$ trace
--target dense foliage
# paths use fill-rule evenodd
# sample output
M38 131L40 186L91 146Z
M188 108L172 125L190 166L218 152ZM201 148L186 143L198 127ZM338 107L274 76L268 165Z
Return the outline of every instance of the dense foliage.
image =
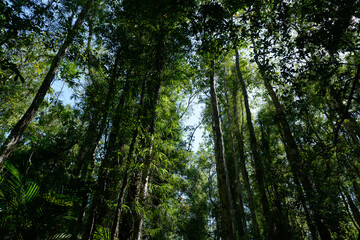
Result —
M98 0L4 0L0 4L0 239L127 239L132 240L149 239L360 239L360 54L360 2L356 0L243 1L229 0ZM203 142L197 151L192 151L194 134L200 125L187 125L197 103L205 106L201 115L201 125L204 130Z

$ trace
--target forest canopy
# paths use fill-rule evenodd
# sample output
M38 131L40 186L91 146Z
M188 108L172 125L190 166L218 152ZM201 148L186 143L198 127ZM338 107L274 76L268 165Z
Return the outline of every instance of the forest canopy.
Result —
M4 239L135 240L146 239L223 240L294 239L360 239L360 0L248 0L5 0L0 2L0 236ZM197 151L193 150L194 134L200 126L204 129L202 144ZM187 119L194 114L201 115L200 124L189 125ZM194 113L197 103L205 106L201 113ZM65 89L72 95L62 97Z

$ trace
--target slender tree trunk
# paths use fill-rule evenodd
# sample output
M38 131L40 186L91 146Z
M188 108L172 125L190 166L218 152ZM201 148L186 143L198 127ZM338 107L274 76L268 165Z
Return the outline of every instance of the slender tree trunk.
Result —
M235 195L234 200L235 211L234 211L237 216L235 217L237 220L237 224L236 228L239 234L238 238L248 240L248 233L245 215L243 199L242 192L243 192L242 187L240 180L238 160L235 148L233 128L233 124L232 117L229 110L230 106L229 98L227 92L228 91L226 83L226 79L224 77L225 96L227 107L226 105L227 117L228 117L230 138L232 154L232 159L231 157L232 164L230 164L234 167L235 177Z
M346 199L350 207L351 211L353 215L357 225L360 226L360 214L359 210L356 206L354 202L351 197L347 191L343 191L343 193L346 197Z
M145 204L145 201L148 194L148 187L151 175L150 172L150 165L152 156L153 148L153 137L152 135L151 140L149 154L145 163L144 170L143 168L139 194L139 203L143 205ZM137 218L135 219L134 228L134 230L135 228L133 240L140 240L142 237L144 220L144 216L142 214L138 214Z
M341 130L341 126L343 123L344 128L352 140L354 155L360 156L360 126L355 117L353 113L349 111L343 101L343 97L339 90L334 88L334 86L330 85L330 93L332 97L332 101L325 101L329 108L335 111L338 116L334 116L335 114L330 115L334 122L338 121L338 123L335 127L334 133L335 137L334 144L338 143L337 142L339 131ZM349 104L350 104L353 97L350 95ZM337 117L341 117L340 122ZM359 69L356 75L358 76ZM342 120L346 119L347 121ZM355 84L354 82L354 86L356 86Z
M76 21L73 26L69 31L62 45L53 60L49 70L37 93L34 98L32 103L26 112L13 128L10 134L2 146L0 152L0 171L1 171L4 159L5 161L13 151L28 126L32 121L34 119L35 115L44 99L46 94L48 91L55 76L59 66L66 53L71 45L81 26L85 18L93 3L93 0L88 0L85 4Z
M155 112L157 104L161 84L160 75L161 72L158 68L155 72L155 79L149 80L147 84L143 83L143 94L146 86L146 95L141 97L139 111L138 120L141 121L142 130L145 130L140 143L143 148L146 148L146 134L153 135L155 131L155 120L156 116ZM143 171L136 170L130 174L132 174L127 196L126 201L129 205L137 202L142 191L147 188L148 170L151 162L151 156L146 156L143 161L144 165ZM121 226L121 239L135 239L141 236L142 224L142 217L134 211L132 211L135 215L129 212L124 214ZM118 232L119 226L113 226L114 235L111 237L116 238L116 232ZM162 68L164 63L158 62L157 67ZM127 183L127 171L123 181ZM121 192L123 192L126 186L124 183ZM149 144L152 149L152 139ZM124 202L120 201L121 206ZM135 141L137 137L132 139ZM131 162L131 159L127 160ZM125 196L119 196L122 198ZM119 205L118 208L122 208ZM158 55L163 55L159 53Z
M145 165L142 171L137 170L132 172L131 180L130 184L126 198L126 201L131 208L131 212L126 212L122 220L121 231L121 235L120 239L124 239L135 240L141 238L142 234L142 230L143 216L134 208L134 204L138 204L141 206L147 194L147 191L149 176L146 170L146 166ZM142 138L141 142L141 146L145 146L146 142ZM145 157L147 158L151 158L151 154ZM147 166L146 161L141 161ZM150 146L150 153L152 150Z
M122 239L133 240L133 236L134 236L137 229L135 229L135 219L137 218L137 214L135 206L137 204L138 200L139 188L140 186L141 172L136 171L132 171L131 173L128 191L126 198L126 204L131 208L123 214L122 218L122 222L120 230L121 230L120 235L120 239Z
M247 194L249 207L252 221L252 231L255 238L260 238L260 234L257 220L256 215L254 199L250 184L248 172L246 166L246 158L244 152L244 148L243 125L244 121L243 112L243 106L241 103L241 111L242 115L241 128L240 125L238 109L239 109L237 98L238 88L235 86L233 86L232 96L233 100L233 114L235 117L235 124L236 126L235 131L235 135L237 142L238 150L240 158L240 164L242 176Z
M115 212L111 230L111 235L110 239L112 240L116 240L118 236L119 232L119 223L121 214L121 210L124 202L125 192L127 188L128 184L128 176L127 171L124 175L121 190L118 198L117 205Z
M94 113L94 118L90 120L90 123L88 128L87 133L84 137L83 143L80 147L78 161L79 165L74 172L76 178L84 181L80 182L77 180L74 181L79 183L74 186L78 186L78 190L85 189L82 194L84 199L85 197L87 200L90 194L90 190L87 185L91 180L92 176L92 172L89 172L89 169L93 169L95 161L95 152L97 148L102 136L105 129L107 116L108 115L107 110L109 106L110 102L110 97L107 97L104 104L101 107L102 111L101 109ZM74 231L72 235L71 240L75 240L76 239L82 224L86 209L87 201L85 207L81 207L82 211L79 213L77 223ZM111 90L114 85L110 84L108 91L111 96Z
M272 214L270 210L268 199L265 188L264 177L264 171L263 162L260 156L259 156L257 140L256 139L254 128L252 123L251 114L246 86L240 70L239 61L239 54L236 48L235 50L236 54L236 67L238 78L240 82L241 87L244 100L247 120L247 125L249 130L250 138L250 145L254 161L255 170L256 174L256 178L258 185L260 197L260 201L263 209L264 216L266 220L266 224L267 236L268 239L274 239L274 222L272 219Z
M83 143L80 148L79 165L78 170L76 170L74 174L77 178L74 182L74 184L77 188L78 191L82 197L82 201L76 224L75 225L71 238L71 240L76 240L82 225L84 216L85 216L86 208L89 196L89 188L87 185L91 177L91 175L88 171L89 162L86 163L86 160L92 160L92 165L95 160L95 152L97 148L98 144L100 140L101 134L95 131L96 128L93 128L93 124L90 124L88 130L88 134L86 134L85 139ZM82 178L80 178L80 171L82 168L81 174ZM75 213L79 209L74 209Z
M127 111L129 107L130 85L130 81L131 80L127 79L123 88L122 93L119 100L115 110L115 115L112 120L112 126L103 162L104 162L104 166L107 170L106 185L103 190L104 192L103 196L105 201L111 201L113 197L114 193L118 188L119 183L121 178L120 173L121 166L123 165L123 159L122 154L118 154L119 152L123 153L126 140L123 135L125 135L126 121ZM109 213L109 208L106 208L101 216L106 216L107 213ZM100 223L104 219L98 219Z
M116 209L114 219L111 230L111 240L116 240L119 234L121 211L122 207L124 203L125 195L125 193L129 184L129 174L131 162L132 161L136 143L138 134L138 128L136 128L133 134L132 139L130 146L125 168L125 172L123 177L122 184L119 197L118 200ZM143 93L141 96L140 103L140 108L142 105ZM144 90L145 85L145 81L144 80L143 89Z
M102 200L99 195L103 196L104 191L105 175L105 165L104 160L100 166L96 189L93 195L92 203L90 208L88 220L86 224L84 234L83 232L82 240L88 240L92 239L92 236L94 232L94 226L101 218L99 214L101 213L100 208ZM117 72L118 65L120 60L120 50L117 50L116 56L109 83L108 90L105 101L104 105L102 107L102 116L100 124L100 129L97 136L99 142L104 132L112 99L115 91ZM84 165L85 167L83 171L86 175L88 165Z
M156 98L151 101L153 103L144 104L144 111L142 112L146 114L141 117L146 121L142 123L142 129L148 129L148 131L144 132L140 144L143 149L149 147L149 153L143 158L139 158L137 164L143 163L143 169L132 172L131 181L126 199L126 201L129 205L134 204L142 204L147 194L147 189L149 177L149 171L151 162L152 154L153 135L155 132L155 118L156 120L155 111L159 95L160 85L160 81L159 84L154 88L150 83L149 90L155 91L155 95L152 95ZM121 228L121 239L137 239L142 236L142 232L143 216L134 209L133 208L132 214L127 212L124 216ZM148 119L147 113L152 116L150 123L144 119ZM146 142L146 138L150 138L150 140ZM148 108L151 106L150 113ZM149 124L149 127L145 126Z
M209 83L210 85L211 102L212 114L212 126L214 139L215 155L218 184L221 207L222 219L222 224L223 236L225 240L234 240L236 239L233 208L229 177L227 167L225 156L225 152L222 129L221 130L220 116L216 91L215 84L215 64L214 60L211 60L210 73Z
M135 203L143 206L145 198L146 198L150 175L150 167L152 160L153 142L155 131L155 125L157 117L156 110L160 95L160 90L162 82L162 75L165 64L165 57L166 51L164 43L164 36L162 32L158 36L158 42L156 46L156 52L153 69L154 69L146 89L146 96L144 100L144 104L142 113L141 124L143 131L143 138L141 142L141 146L150 150L144 157L139 157L139 164L143 163L143 169L133 173L132 185L129 187L127 202L129 203ZM122 230L122 239L131 239L136 240L141 238L142 236L144 217L140 212L133 211L134 214L133 223L128 214L124 216ZM129 225L126 228L123 224Z
M114 120L112 124L112 130L110 134L105 156L104 157L100 170L101 176L99 176L100 186L99 190L98 194L103 198L100 203L98 200L97 204L105 205L101 203L103 203L106 201L110 201L112 197L114 189L116 189L119 182L119 175L120 167L122 163L122 159L114 159L118 156L116 156L115 148L119 151L123 151L123 147L125 143L123 139L118 140L118 136L120 129L120 124L122 117L124 115L125 100L127 99L129 92L129 81L126 81L122 94L116 108ZM121 188L116 210L115 211L115 216L119 215L116 219L120 217L120 212L124 197L125 190L127 186L127 175L123 181L124 188ZM98 210L95 219L95 224L102 224L104 217L109 213L109 209L105 206L98 206ZM116 232L116 229L111 230Z
M345 120L350 115L349 111L351 106L352 101L354 97L355 91L357 87L358 81L359 83L360 73L360 63L357 67L357 72L356 70L355 76L353 80L351 90L350 90L348 99L345 108L339 109L340 115L339 113L340 118L337 122L335 131L334 132L334 138L335 136L334 142L335 146L337 144L339 129L340 131L341 126ZM341 101L337 101L342 104L342 100Z
M320 213L319 213L317 208L312 204L307 203L304 196L302 186L309 200L315 199L314 190L308 176L304 173L302 160L296 143L291 131L284 112L283 108L278 99L269 81L265 79L266 77L265 73L261 65L257 62L261 72L263 76L265 85L274 104L281 127L283 133L285 149L290 165L294 177L294 181L296 185L299 198L304 208L309 228L314 239L318 238L317 237L316 231L309 212L307 206L309 205L312 211L313 211L316 227L319 232L321 239L332 239L329 231L325 225Z
M274 195L272 198L273 199L273 213L277 216L274 220L275 227L274 236L275 239L285 239L294 238L291 231L290 226L289 220L287 212L283 209L283 204L286 200L278 194L278 190L277 177L275 176L269 179L269 184L273 190L268 194L270 195L272 191ZM276 174L276 170L272 168L272 163L271 152L270 148L269 137L261 119L260 121L261 143L261 149L264 160L268 170L270 172L274 175Z
M87 204L89 196L89 194L88 192L83 195L83 196L81 205L80 210L78 214L77 220L75 224L75 226L72 233L70 240L76 240L78 239L78 235L80 231L86 211Z
M122 213L121 210L125 200L125 193L128 187L129 183L129 171L131 171L129 168L133 159L133 155L135 150L135 147L137 140L139 132L139 127L136 127L134 132L132 138L130 145L129 152L126 163L124 176L123 177L122 184L119 197L118 200L111 232L111 238L112 240L116 240L119 234L120 224L120 218ZM146 87L147 85L147 73L146 73L142 83L141 93L140 96L140 101L137 116L137 120L140 121L142 114ZM126 224L129 224L129 221L127 221ZM124 227L127 228L128 226Z
M218 240L222 236L219 236L219 232L221 231L221 220L219 216L219 211L218 206L214 201L212 195L213 197L212 186L214 185L212 179L212 171L209 167L208 170L209 170L207 180L209 183L207 188L208 190L208 194L209 200L212 206L212 215L215 219L215 224L214 239Z

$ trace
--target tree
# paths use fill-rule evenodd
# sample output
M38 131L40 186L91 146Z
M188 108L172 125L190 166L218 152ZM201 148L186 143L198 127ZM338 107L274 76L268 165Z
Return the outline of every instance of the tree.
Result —
M0 153L0 231L4 239L137 239L358 239L360 230L359 103L359 2L354 0L319 1L191 1L162 0L158 1L59 1L8 0L0 3L0 141L2 145ZM191 107L195 98L205 105L200 123L189 126L184 119L192 114ZM195 130L202 125L204 142L197 153L190 151ZM71 104L66 104L67 94L71 90ZM54 83L62 83L61 91Z
M50 68L41 85L31 105L26 112L13 128L11 132L3 144L1 148L0 157L0 166L2 165L4 160L8 158L8 157L13 151L25 130L34 118L36 113L40 106L53 80L58 69L59 65L61 61L64 57L70 46L74 38L82 24L87 14L90 9L92 4L92 0L88 0L85 4L77 19L71 29L69 29L68 33L62 45L58 51L51 64Z

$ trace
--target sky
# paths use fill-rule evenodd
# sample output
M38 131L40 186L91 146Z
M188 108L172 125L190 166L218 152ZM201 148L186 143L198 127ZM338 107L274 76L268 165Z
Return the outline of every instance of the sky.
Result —
M192 105L192 110L190 115L186 120L185 118L184 125L187 126L197 126L201 120L201 114L205 105L204 103L199 103L199 101L196 97ZM197 152L201 143L203 142L203 138L202 137L204 130L204 129L201 124L196 130L194 134L191 151L192 150L193 152Z
M57 95L58 99L58 100L62 101L63 104L68 105L66 104L73 105L75 104L75 100L72 98L71 97L74 93L74 91L70 88L67 85L63 80L55 80L52 84L51 86L55 91Z

